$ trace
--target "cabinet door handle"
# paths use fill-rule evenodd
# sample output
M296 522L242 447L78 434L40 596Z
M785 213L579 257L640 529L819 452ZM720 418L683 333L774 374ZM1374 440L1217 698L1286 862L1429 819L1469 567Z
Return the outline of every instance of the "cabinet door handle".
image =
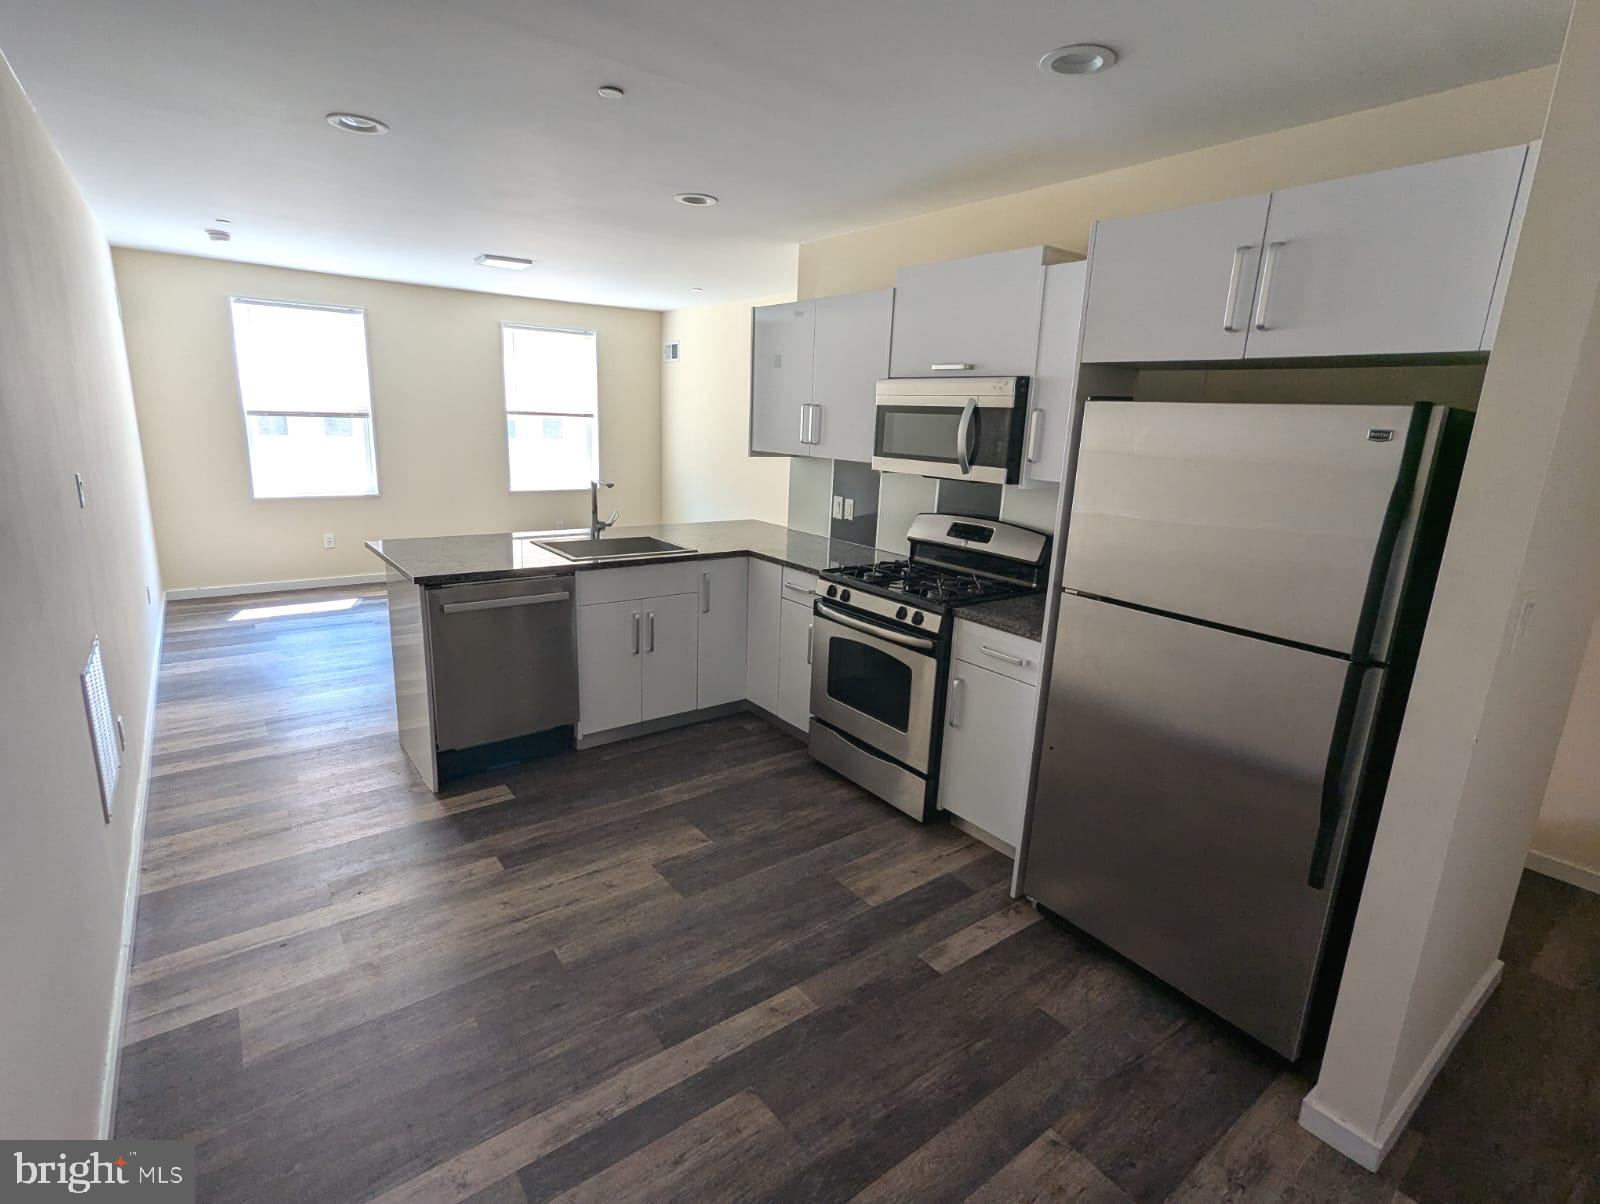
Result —
M641 648L641 631L640 627L641 617L638 612L634 612L631 617L632 629L632 655L639 655Z
M1029 412L1025 435L1026 457L1027 462L1034 463L1038 461L1039 455L1040 430L1043 424L1043 412L1039 409L1034 409Z
M961 724L961 703L963 696L964 683L961 677L953 677L951 681L949 698L947 706L947 715L948 725L952 728L959 728Z
M984 644L979 647L983 653L995 659L1020 667L1025 667L1028 663L1026 659L1012 655L988 645Z
M1265 332L1269 330L1268 319L1268 310L1269 296L1280 251L1287 244L1282 241L1268 242L1266 247L1259 293L1256 302L1253 324L1256 330Z
M814 646L814 624L808 624L808 637L807 660L808 665L813 664Z
M702 573L701 584L701 613L710 613L711 603L711 581L709 573Z
M814 403L809 407L812 411L811 436L810 441L812 445L819 445L821 440L823 412L824 407L818 403Z
M804 586L785 581L782 586L786 590L810 596L814 592L812 587Z
M646 613L646 630L647 634L646 649L647 654L655 652L655 612L651 611Z
M975 365L971 363L960 363L953 362L949 363L935 363L930 365L930 371L937 372L970 371L974 369Z
M956 448L958 464L963 475L968 475L971 471L971 440L973 419L977 406L977 398L969 398L965 403L959 423L956 438Z
M1233 256L1225 303L1223 330L1230 333L1237 333L1240 328L1235 324L1234 317L1236 312L1238 293L1242 278L1243 264L1246 254L1254 249L1255 244L1244 244L1236 247Z
M805 444L809 443L809 418L810 404L803 404L800 408L800 435L799 440L801 444Z

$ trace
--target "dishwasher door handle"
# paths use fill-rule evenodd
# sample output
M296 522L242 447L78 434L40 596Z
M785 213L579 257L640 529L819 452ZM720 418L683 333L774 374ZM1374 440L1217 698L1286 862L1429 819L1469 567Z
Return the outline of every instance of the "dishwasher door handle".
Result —
M572 596L569 592L562 591L540 594L454 603L445 603L440 606L441 613L448 615L459 613L492 610L538 605L567 601Z

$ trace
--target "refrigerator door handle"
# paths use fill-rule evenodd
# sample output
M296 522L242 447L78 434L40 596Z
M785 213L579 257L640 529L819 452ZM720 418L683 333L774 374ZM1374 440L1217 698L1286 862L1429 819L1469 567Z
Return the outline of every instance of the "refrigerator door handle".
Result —
M1307 886L1321 891L1327 885L1335 850L1341 843L1354 810L1362 778L1384 671L1376 666L1352 664L1348 671L1323 780L1318 825L1307 875Z

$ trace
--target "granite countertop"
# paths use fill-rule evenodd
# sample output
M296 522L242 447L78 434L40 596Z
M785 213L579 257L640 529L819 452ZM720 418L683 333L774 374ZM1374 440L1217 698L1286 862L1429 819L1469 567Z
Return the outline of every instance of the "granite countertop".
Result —
M696 523L652 524L610 528L601 538L650 536L685 547L685 553L595 561L570 561L538 545L535 540L587 534L587 530L524 532L368 541L366 546L402 576L419 585L436 586L654 563L748 555L813 573L837 566L893 558L895 554L854 543L826 538L760 521L743 520Z
M1043 631L1046 595L1042 592L963 607L958 612L958 617L1032 640L1041 640Z
M900 554L845 541L831 539L756 520L652 524L610 528L602 538L649 536L684 546L685 553L598 561L569 561L539 546L534 540L586 535L588 531L541 531L375 540L365 545L401 576L416 584L430 587L647 564L746 555L813 573L845 565L900 558ZM1043 594L960 608L959 616L995 628L1038 640L1042 630L1044 605Z

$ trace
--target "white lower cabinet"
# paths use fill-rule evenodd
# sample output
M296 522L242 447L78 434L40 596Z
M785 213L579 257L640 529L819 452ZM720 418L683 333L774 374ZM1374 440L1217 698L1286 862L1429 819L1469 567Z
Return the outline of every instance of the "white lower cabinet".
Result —
M747 616L747 559L740 557L699 563L698 621L698 707L703 708L734 702L746 698Z
M813 612L810 603L786 600L781 603L780 627L778 644L779 656L777 702L776 713L780 719L803 731L808 728L810 715L811 649Z
M957 659L951 665L938 801L941 808L967 821L1015 849L1021 839L1031 765L1037 689L1034 685Z
M578 607L579 727L583 736L697 709L698 682L698 595L688 593L584 605Z
M748 567L748 592L746 610L745 697L770 714L778 710L779 659L782 566L764 560L750 559Z
M581 732L586 735L642 721L642 601L629 600L578 606L577 629Z

